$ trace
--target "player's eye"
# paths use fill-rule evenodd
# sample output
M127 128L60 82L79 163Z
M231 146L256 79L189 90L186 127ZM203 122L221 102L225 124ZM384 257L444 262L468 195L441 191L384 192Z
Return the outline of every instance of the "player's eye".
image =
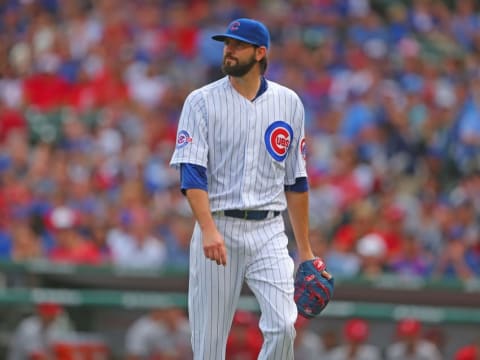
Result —
M253 47L253 45L245 42L229 39L225 39L224 44L227 47L233 48L238 50L242 50L247 48L249 47Z

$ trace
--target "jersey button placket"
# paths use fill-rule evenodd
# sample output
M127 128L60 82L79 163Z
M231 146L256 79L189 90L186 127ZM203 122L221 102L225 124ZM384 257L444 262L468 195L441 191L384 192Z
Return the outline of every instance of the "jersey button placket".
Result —
M251 193L252 181L254 177L255 151L255 134L256 122L254 104L249 104L247 112L248 123L248 127L246 143L245 156L244 179L244 195L247 196ZM250 203L253 199L246 198L243 202Z

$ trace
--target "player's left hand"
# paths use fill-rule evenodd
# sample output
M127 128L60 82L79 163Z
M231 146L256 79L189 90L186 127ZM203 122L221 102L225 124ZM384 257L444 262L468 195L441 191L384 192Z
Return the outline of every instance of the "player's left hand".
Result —
M333 278L333 277L328 271L324 270L321 273L321 274L325 279L329 280Z
M297 305L298 313L304 317L308 318L312 318L320 314L327 305L333 295L334 285L334 280L331 274L326 271L326 266L322 259L318 258L304 261L299 265L295 279L295 291L294 298Z
M313 255L311 251L303 254L301 252L299 257L300 259L300 263L308 262L312 262L316 259L320 259L318 257ZM322 277L323 277L328 280L332 279L333 277L326 269L326 267L322 260L322 269L320 273L321 273Z

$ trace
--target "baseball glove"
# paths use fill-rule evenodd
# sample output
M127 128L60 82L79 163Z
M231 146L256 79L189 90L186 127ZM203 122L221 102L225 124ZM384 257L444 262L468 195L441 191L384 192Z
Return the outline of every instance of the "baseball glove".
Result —
M308 319L313 318L322 312L327 305L333 295L334 285L334 279L330 276L325 277L329 273L325 273L326 269L325 263L320 258L316 258L301 263L298 268L295 279L295 286L294 299L297 305L298 313Z

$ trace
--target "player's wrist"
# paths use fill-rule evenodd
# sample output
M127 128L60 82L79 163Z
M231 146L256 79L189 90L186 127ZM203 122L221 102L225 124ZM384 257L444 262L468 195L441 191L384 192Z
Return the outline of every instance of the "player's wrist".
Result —
M210 222L212 223L200 224L200 228L203 235L206 236L213 236L219 233L215 223L214 222Z
M299 249L298 252L298 258L300 262L311 260L315 258L317 258L316 257L310 249L303 250L303 251Z

